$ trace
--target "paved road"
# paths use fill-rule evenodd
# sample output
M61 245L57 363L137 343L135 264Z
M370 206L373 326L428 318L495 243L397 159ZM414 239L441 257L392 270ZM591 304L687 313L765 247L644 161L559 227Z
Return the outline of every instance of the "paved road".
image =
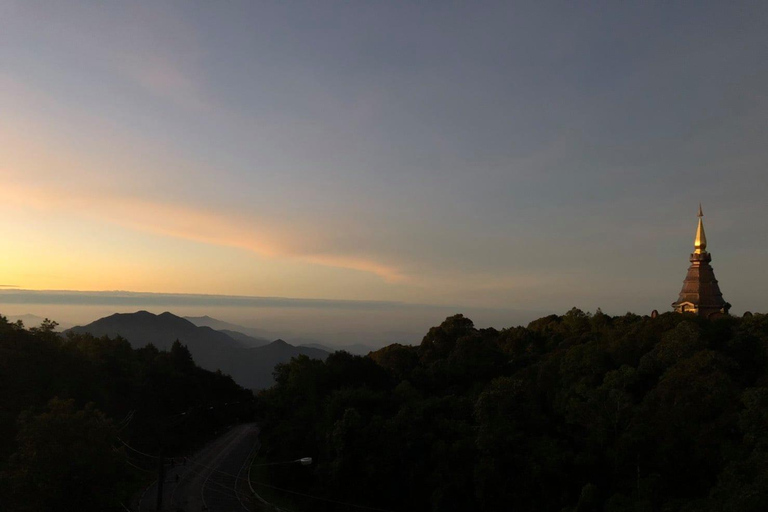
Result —
M247 482L248 464L258 445L258 427L254 424L245 424L233 427L184 463L180 461L171 467L167 467L164 481L162 510L172 512L240 512L257 510ZM139 500L138 506L140 512L156 512L157 483L148 487Z

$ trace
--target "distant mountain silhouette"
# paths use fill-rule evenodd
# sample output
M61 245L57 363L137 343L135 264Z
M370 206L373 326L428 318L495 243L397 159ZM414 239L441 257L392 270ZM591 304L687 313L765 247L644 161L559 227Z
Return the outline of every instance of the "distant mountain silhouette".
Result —
M293 357L303 354L315 359L324 359L329 352L310 347L296 347L279 340L262 346L250 347L244 346L242 340L237 340L228 334L206 326L197 326L190 321L167 312L157 315L144 311L127 314L116 314L103 318L84 326L76 326L69 330L76 332L87 332L97 336L122 336L136 349L151 343L162 350L168 350L176 339L188 347L197 365L212 371L219 370L232 376L236 382L247 388L260 389L273 385L272 372L276 364L289 361ZM240 336L249 336L238 332Z
M235 340L239 342L244 346L250 348L263 346L267 345L272 342L265 338L259 338L247 335L241 332L231 330L227 329L217 329L218 331L226 334Z
M280 358L288 355L285 359L287 362L290 358L303 354L316 359L324 359L329 353L328 351L312 347L298 346L292 345L281 339L278 339L266 346L249 349L252 352L257 352L266 359Z
M220 320L206 315L207 316L191 317L183 317L197 326L208 327L228 334L235 339L241 341L248 346L260 346L265 345L277 338L276 334L267 330L243 326ZM236 335L232 336L233 331Z
M319 343L313 342L311 343L302 343L297 346L318 349L328 352L345 351L355 355L366 355L377 349L370 346L362 344L343 345L335 346L329 346Z
M240 341L247 347L267 345L273 339L278 338L277 334L271 331L234 324L207 316L198 317L183 317L198 326L207 326L227 334L234 339ZM330 342L322 342L316 339L304 337L286 336L289 344L299 347L305 347L318 349L330 353L341 350L357 355L365 355L387 344L373 346L362 343L343 344Z
M32 314L24 314L22 315L7 315L8 320L14 322L18 320L21 320L26 328L38 327L46 318L36 315ZM62 331L72 326L63 322L58 322L59 324L56 330L58 331Z

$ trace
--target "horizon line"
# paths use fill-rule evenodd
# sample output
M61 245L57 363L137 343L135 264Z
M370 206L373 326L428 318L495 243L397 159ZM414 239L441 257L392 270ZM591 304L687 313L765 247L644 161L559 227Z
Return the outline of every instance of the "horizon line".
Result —
M266 307L322 308L381 309L412 307L434 309L478 310L502 312L508 311L536 313L541 311L525 309L431 304L386 300L304 298L273 296L162 292L150 292L123 290L65 290L47 289L41 290L4 287L0 286L0 303L25 304L107 305L157 305L193 306ZM72 301L65 298L74 298L79 300ZM17 300L8 301L9 297Z

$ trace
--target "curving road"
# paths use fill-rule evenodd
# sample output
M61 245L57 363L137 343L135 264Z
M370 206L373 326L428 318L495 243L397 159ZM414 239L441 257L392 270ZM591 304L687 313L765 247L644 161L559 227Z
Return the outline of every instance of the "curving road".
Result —
M178 460L167 465L163 488L163 501L162 510L176 512L241 512L257 510L247 482L248 465L252 455L258 447L258 429L256 424L236 425L186 461ZM143 512L156 512L157 483L153 483L142 495L138 503L138 511Z

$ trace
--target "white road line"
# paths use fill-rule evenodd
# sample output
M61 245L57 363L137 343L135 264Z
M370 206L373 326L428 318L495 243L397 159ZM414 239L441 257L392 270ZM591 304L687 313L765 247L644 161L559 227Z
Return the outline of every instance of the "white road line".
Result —
M247 464L250 472L250 465L252 461L252 456L258 445L258 438L257 438L245 461L238 471L237 476L235 482L235 491L238 496L238 500L243 508L247 511L251 510L244 505L237 490L237 486L238 482L241 478L241 473ZM250 478L249 483L250 485Z
M139 512L141 511L142 507L142 503L146 494L150 488L158 482L158 480L154 480L147 488L145 488L139 500Z
M205 491L208 481L211 477L218 466L219 465L218 461L227 455L224 449L221 449L217 457L213 460L211 466L215 469L211 469L201 488L201 497L203 505L206 510L209 508L205 499ZM226 443L223 443L225 448L231 446L232 443L238 441L248 432L244 429L235 435L235 439L231 440L228 439Z
M218 444L219 439L216 439L208 444L206 447L193 457L187 457L187 463L194 463L193 461L197 459L205 459L209 454ZM194 473L191 472L191 466L184 466L188 468L181 478L176 484L173 489L170 500L171 505L177 505L175 496L178 488L189 475Z
M248 478L248 485L251 491L256 498L263 504L267 506L273 507L273 509L279 512L284 512L280 508L273 504L267 501L258 494L253 487L251 481L251 475L252 463L249 467L247 476ZM259 446L260 448L260 443L257 443Z

